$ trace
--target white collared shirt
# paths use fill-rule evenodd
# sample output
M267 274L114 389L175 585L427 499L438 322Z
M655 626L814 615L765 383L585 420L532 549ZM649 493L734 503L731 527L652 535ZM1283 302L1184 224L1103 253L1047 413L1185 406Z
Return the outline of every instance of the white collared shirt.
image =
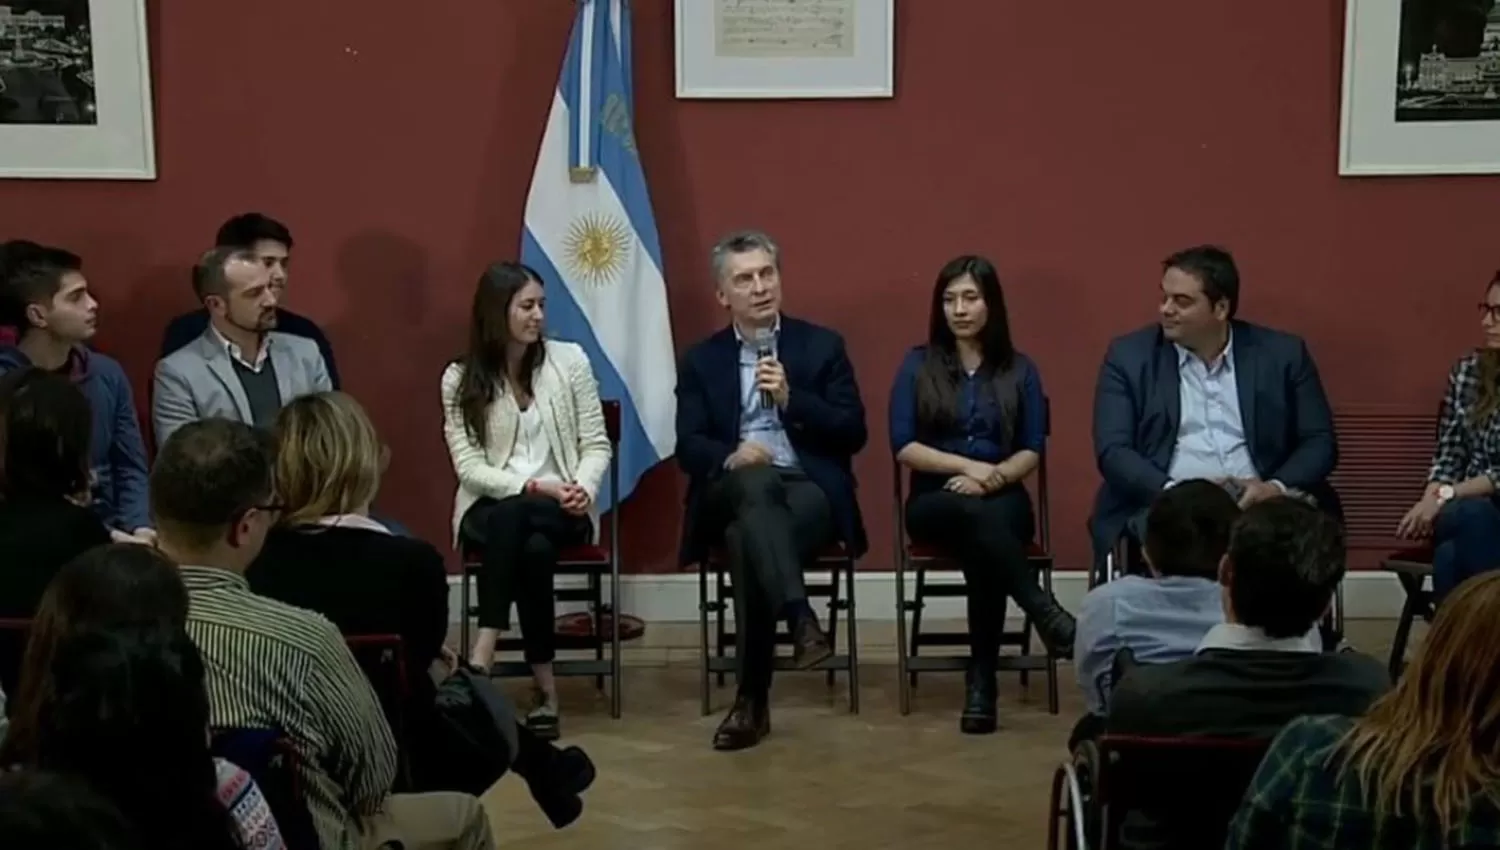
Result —
M387 534L392 534L386 526L366 515L354 514L343 514L319 517L315 520L315 524L331 528L347 528L372 531Z
M1323 643L1320 631L1316 624L1306 635L1288 638L1270 638L1262 629L1235 623L1222 623L1212 627L1201 640L1196 651L1200 653L1212 649L1298 653L1319 653L1323 651Z
M239 346L223 335L217 328L210 324L210 330L215 339L222 345L231 359L236 361L252 372L259 373L267 360L272 339L269 335L263 336L259 352L254 362L247 360Z

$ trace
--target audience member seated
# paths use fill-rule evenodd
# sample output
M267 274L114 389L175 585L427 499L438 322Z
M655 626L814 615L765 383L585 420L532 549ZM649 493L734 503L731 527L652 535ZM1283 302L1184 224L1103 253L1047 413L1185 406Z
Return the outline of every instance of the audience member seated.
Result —
M996 666L1004 623L1007 594L1014 597L1033 623L1049 651L1064 656L1072 653L1075 621L1040 584L1026 551L1035 531L1033 504L1023 482L1035 472L1045 447L1046 402L1036 364L1013 347L1001 284L994 266L985 258L963 255L941 268L932 294L927 345L914 348L905 357L892 388L889 408L891 448L897 460L912 473L905 520L913 541L938 546L956 556L965 575L971 660L960 730L973 734L993 733L997 724Z
M1345 571L1345 550L1341 527L1329 515L1302 501L1283 497L1252 505L1236 520L1220 570L1225 622L1208 630L1193 657L1172 663L1133 667L1116 685L1107 721L1107 732L1142 735L1197 735L1270 738L1291 718L1312 712L1357 716L1391 686L1383 663L1355 652L1323 652L1317 628Z
M1500 726L1500 575L1491 574L1462 584L1439 611L1414 660L1391 692L1375 703L1364 717L1320 716L1295 719L1278 736L1266 756L1229 830L1228 850L1260 848L1359 848L1363 850L1414 850L1500 847L1500 757L1496 748Z
M143 840L116 807L78 778L34 770L0 771L0 847L42 850L144 850L155 846L149 838Z
M478 579L479 629L469 656L472 666L489 671L499 634L510 627L510 608L516 606L526 662L532 667L534 689L526 723L538 735L554 740L560 733L557 691L553 667L556 640L554 574L559 553L566 546L596 539L599 528L595 498L612 456L595 377L585 351L576 343L544 339L544 291L536 271L510 261L490 266L478 281L473 303L467 353L444 370L441 387L445 439L459 484L455 499L454 532L461 547L478 547L482 554Z
M1500 272L1496 273L1479 306L1484 339L1483 346L1459 359L1451 371L1439 418L1438 441L1424 495L1401 520L1396 534L1407 539L1431 539L1433 543L1433 591L1439 602L1461 582L1479 573L1500 568L1500 495L1496 489L1500 474L1500 350Z
M240 249L252 252L270 274L270 283L277 300L275 327L281 332L311 340L316 344L324 360L332 389L339 389L340 381L331 344L322 330L314 321L279 306L286 301L291 260L290 254L294 244L290 231L283 223L257 212L248 212L230 218L219 229L214 243L216 247ZM166 327L159 356L163 359L192 343L206 331L210 323L210 311L201 308L175 317Z
M37 368L22 368L0 376L0 545L0 617L31 619L46 588L60 568L82 552L112 540L109 531L89 506L89 457L91 414L87 398L69 378Z
M720 239L710 254L719 303L727 312L731 324L685 350L678 367L675 456L689 480L680 561L706 568L710 549L721 547L733 578L738 692L734 704L714 734L715 749L738 750L755 746L770 732L769 697L775 662L777 622L786 621L793 643L793 664L801 669L812 668L832 655L832 646L808 601L803 572L829 544L839 540L855 558L866 551L867 539L857 501L851 459L868 441L865 411L843 338L831 329L783 315L779 248L766 234L747 230Z
M0 750L0 763L78 775L111 800L152 846L166 848L280 848L283 843L275 822L253 781L235 765L211 757L208 746L208 703L202 663L186 633L187 595L176 567L156 550L133 543L93 548L63 568L45 594L33 626L19 692L12 708L14 721Z
M1224 621L1222 594L1218 579L1220 563L1227 549L1231 527L1240 512L1233 498L1219 484L1195 478L1160 493L1147 515L1143 554L1150 576L1126 576L1094 588L1084 598L1078 624L1075 660L1078 681L1088 710L1075 729L1070 749L1080 740L1097 736L1108 710L1115 661L1121 650L1129 650L1132 663L1155 664L1177 661L1192 656L1209 630Z
M185 423L218 416L269 430L281 406L299 396L333 388L322 356L312 341L275 330L277 296L268 270L251 250L217 247L204 255L194 269L193 288L210 315L207 329L193 341L159 361L155 369L152 404L154 435L159 446Z
M97 328L98 306L81 271L82 259L67 251L26 242L24 250L12 249L0 272L0 324L18 328L15 343L0 348L0 373L31 366L67 376L80 388L90 403L92 424L89 461L92 472L91 506L119 536L134 534L149 542L146 453L129 381L118 362L88 348Z
M1286 493L1302 494L1337 516L1341 510L1327 480L1337 461L1337 447L1330 408L1311 354L1300 337L1235 319L1241 281L1232 255L1219 247L1201 246L1176 253L1163 261L1159 323L1111 341L1099 375L1094 399L1093 438L1097 465L1103 478L1090 522L1097 569L1122 535L1141 541L1146 511L1163 489L1194 477L1224 482L1243 507Z
M259 553L278 512L272 489L272 449L268 435L245 424L216 418L183 425L160 449L149 484L160 549L179 564L189 595L188 630L207 664L211 722L215 729L271 729L285 734L297 750L303 792L324 849L375 848L391 840L408 846L465 849L494 847L488 821L476 798L458 793L390 794L398 766L395 742L376 696L335 625L320 615L251 593L243 574Z
M452 673L458 657L443 644L448 626L448 588L442 554L424 541L394 535L368 514L379 487L383 450L373 425L354 398L337 392L303 396L282 409L276 428L276 497L283 514L246 576L255 593L327 616L346 635L395 634L401 636L407 657L409 699L403 713L406 740L399 741L413 769L415 790L450 790L445 769L464 754L455 754L436 704L436 683ZM560 752L524 728L517 730L513 767L526 781L554 826L567 825L582 811L576 793L590 782L594 770L587 756L575 746Z

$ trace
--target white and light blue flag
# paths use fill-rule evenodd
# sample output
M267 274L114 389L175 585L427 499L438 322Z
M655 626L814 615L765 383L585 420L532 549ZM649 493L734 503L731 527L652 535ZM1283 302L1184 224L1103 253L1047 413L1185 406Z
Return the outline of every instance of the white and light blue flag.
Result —
M550 335L582 344L591 361L603 396L621 403L620 494L601 489L597 504L602 511L629 496L642 474L672 453L675 442L675 360L659 239L634 133L629 0L580 0L526 203L520 260L537 271L547 286L547 323Z

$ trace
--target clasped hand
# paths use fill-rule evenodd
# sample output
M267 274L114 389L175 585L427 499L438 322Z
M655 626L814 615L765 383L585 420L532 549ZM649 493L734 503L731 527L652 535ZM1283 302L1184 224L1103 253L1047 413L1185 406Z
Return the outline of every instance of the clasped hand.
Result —
M944 489L964 495L978 496L995 491L1009 483L998 465L975 461L968 461L963 472L950 478L944 485Z
M587 512L591 504L591 498L588 493L581 485L571 482L549 481L538 481L535 486L537 491L557 501L564 510L570 514L581 515Z

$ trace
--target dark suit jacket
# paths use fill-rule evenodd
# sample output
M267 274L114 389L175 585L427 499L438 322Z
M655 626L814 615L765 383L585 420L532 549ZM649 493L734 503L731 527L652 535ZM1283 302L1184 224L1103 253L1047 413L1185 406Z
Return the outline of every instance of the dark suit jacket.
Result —
M323 358L333 389L339 390L340 382L331 344L319 326L312 320L287 310L278 308L277 331L312 340L316 344ZM170 321L164 333L160 355L162 360L194 341L205 333L209 324L207 310L199 309L176 317Z
M856 498L851 459L867 442L865 413L854 374L842 337L835 331L783 315L777 354L787 373L790 399L780 417L805 473L826 495L841 540L858 556L866 550L866 536ZM726 327L685 351L678 368L675 458L690 480L680 558L683 565L700 563L713 543L699 526L699 507L708 486L724 473L723 464L739 443L740 413L739 344L732 327Z
M1097 466L1103 478L1090 524L1097 559L1115 544L1132 515L1150 505L1166 484L1181 417L1177 350L1154 325L1111 341L1097 381L1093 414L1093 438ZM1336 502L1325 482L1337 463L1337 446L1330 407L1312 357L1301 337L1243 322L1232 322L1234 370L1248 449L1258 475L1310 493L1336 514Z
M1390 688L1390 676L1381 662L1357 652L1301 653L1260 650L1205 649L1190 658L1163 664L1138 665L1123 676L1115 687L1106 726L1109 733L1150 736L1214 736L1270 739L1291 719L1304 714L1334 714L1357 717Z

